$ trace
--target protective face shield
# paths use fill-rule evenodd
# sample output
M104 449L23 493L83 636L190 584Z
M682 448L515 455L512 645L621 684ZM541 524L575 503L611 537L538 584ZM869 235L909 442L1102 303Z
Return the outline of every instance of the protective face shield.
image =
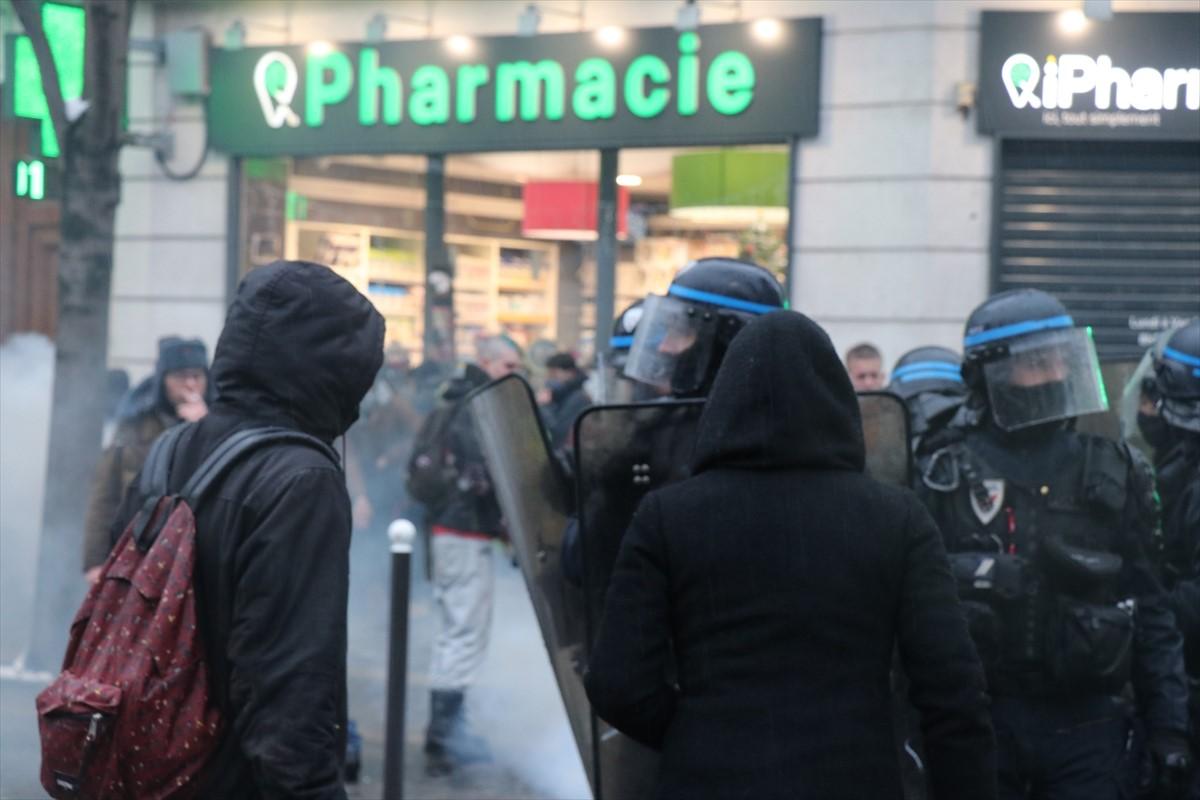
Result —
M984 361L983 368L991 411L996 424L1004 430L1011 431L1107 410L1108 402L1090 329L1054 328L1025 335L996 345L997 354Z
M704 384L709 375L720 317L714 310L673 297L651 295L645 299L642 317L638 324L625 368L625 376L654 387L660 391L682 396L694 395Z

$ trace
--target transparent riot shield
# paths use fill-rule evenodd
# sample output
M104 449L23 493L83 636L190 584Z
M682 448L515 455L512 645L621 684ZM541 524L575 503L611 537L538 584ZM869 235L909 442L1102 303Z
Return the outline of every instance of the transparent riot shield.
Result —
M1115 440L1136 437L1134 444L1148 453L1150 449L1141 437L1136 425L1136 418L1140 394L1140 379L1134 391L1127 394L1123 391L1133 380L1135 373L1140 377L1153 374L1152 357L1148 350L1141 362L1134 360L1111 360L1102 362L1100 366L1103 384L1107 391L1108 409L1104 413L1089 414L1078 417L1076 423L1076 431L1102 436Z
M889 392L866 392L857 394L859 404L866 451L866 473L882 482L906 487L910 486L911 456L909 444L909 421L907 408L901 398Z
M605 594L622 539L637 506L647 492L686 477L703 400L595 407L584 412L575 424L576 487L589 644L593 641L603 609ZM593 786L598 799L622 800L654 796L658 754L621 734L599 718L593 718L593 742L597 776Z
M563 580L561 552L564 533L570 521L572 491L563 467L553 453L529 385L519 376L509 376L473 392L465 403L471 417L548 652L573 733L593 792L599 797L593 757L591 712L582 680L585 634L584 600L580 589Z

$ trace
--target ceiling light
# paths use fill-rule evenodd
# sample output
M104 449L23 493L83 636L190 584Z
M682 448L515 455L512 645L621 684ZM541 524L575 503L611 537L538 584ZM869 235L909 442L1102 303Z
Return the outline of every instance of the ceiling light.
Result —
M638 175L628 174L622 174L617 176L616 181L617 185L625 187L637 187L642 185L643 181L642 177Z
M604 26L596 31L596 39L603 45L612 47L620 44L624 41L625 34L624 30L617 26Z
M782 32L782 26L778 20L770 18L764 18L756 20L753 24L752 30L755 37L761 41L766 42L773 42L779 39Z
M457 55L467 55L474 49L474 41L469 37L461 35L455 35L450 37L446 41L446 47L453 53Z
M320 40L314 41L308 44L307 49L308 54L317 57L328 55L333 52L334 48L332 44L327 41Z
M1070 9L1060 13L1058 19L1058 24L1061 31L1068 34L1077 34L1083 31L1088 25L1088 19L1080 9Z

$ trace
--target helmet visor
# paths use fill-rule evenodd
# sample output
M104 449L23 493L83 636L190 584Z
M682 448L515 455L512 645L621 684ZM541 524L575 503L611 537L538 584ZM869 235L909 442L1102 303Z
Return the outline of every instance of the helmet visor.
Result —
M1052 421L1066 419L1107 410L1108 402L1090 329L1071 328L1046 331L1020 338L1012 342L1004 356L985 363L984 372L993 418L1002 429L1010 431Z
M646 298L625 366L625 374L632 379L648 384L663 392L688 393L703 383L712 349L712 336L705 331L705 314L698 311L694 305L671 297L652 295Z

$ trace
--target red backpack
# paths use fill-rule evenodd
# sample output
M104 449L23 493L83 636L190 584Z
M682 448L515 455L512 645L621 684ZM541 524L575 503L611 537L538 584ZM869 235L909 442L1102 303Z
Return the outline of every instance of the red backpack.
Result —
M270 441L292 440L320 448L337 463L337 456L323 441L283 428L244 429L221 442L177 495L168 495L167 482L173 452L182 432L192 426L178 425L162 435L152 447L137 486L145 502L121 536L73 621L62 673L36 697L42 749L41 783L54 798L188 798L199 792L198 777L221 740L221 715L210 694L203 642L198 629L193 579L196 533L194 510L218 477L243 454Z

